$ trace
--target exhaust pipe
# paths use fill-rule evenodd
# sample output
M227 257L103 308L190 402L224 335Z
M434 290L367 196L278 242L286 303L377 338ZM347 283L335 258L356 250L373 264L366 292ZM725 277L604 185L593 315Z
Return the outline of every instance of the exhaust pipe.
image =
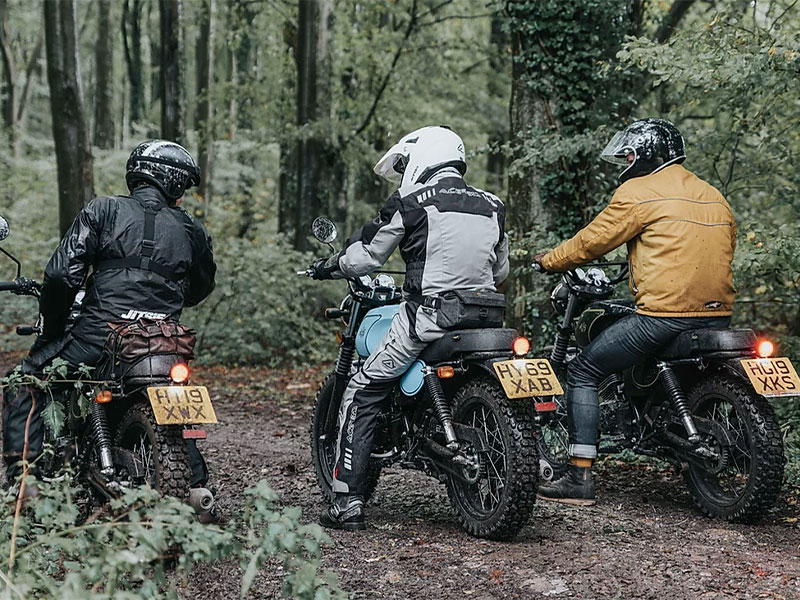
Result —
M198 516L209 514L213 507L214 507L215 501L213 494L206 488L200 487L190 489L188 501L189 505L193 507Z

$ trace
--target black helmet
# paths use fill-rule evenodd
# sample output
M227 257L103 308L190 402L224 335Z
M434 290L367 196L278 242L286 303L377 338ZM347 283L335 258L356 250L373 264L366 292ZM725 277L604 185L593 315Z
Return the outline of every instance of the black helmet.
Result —
M185 190L200 183L200 170L189 152L179 144L164 140L149 140L138 145L132 152L126 164L126 182L131 192L138 182L146 182L156 187L164 195L168 202L173 203L184 194Z
M674 125L666 120L654 118L648 118L636 121L615 135L601 154L601 158L610 163L629 166L619 175L619 181L624 182L632 178L650 174L668 165L682 163L686 157L683 137ZM627 154L634 153L634 160L628 165Z

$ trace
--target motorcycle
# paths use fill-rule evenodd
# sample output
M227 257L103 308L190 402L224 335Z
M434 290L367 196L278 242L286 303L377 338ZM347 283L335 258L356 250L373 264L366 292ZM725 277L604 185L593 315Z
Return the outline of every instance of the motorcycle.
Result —
M547 360L532 361L524 358L531 344L511 328L453 330L428 346L400 379L378 420L365 494L368 499L377 484L381 469L393 464L422 471L445 484L454 513L462 528L473 536L495 539L512 539L529 520L536 498L538 456L534 426L537 403L523 375L528 365L538 375L537 386L552 393L556 378L547 376ZM314 404L310 440L312 460L320 489L328 501L333 501L332 474L335 464L340 406L347 383L385 336L404 296L389 272L377 272L374 277L347 278L349 292L339 307L325 310L326 319L341 319L345 327L338 335L339 347L335 368L320 385ZM331 243L336 237L336 225L321 216L311 225L315 239L335 250ZM312 276L310 268L297 274Z
M95 371L91 384L69 389L53 388L48 401L61 403L65 418L60 432L45 428L44 451L35 463L41 479L55 480L61 478L66 470L74 471L77 480L94 492L93 499L110 499L133 487L147 485L164 494L188 500L199 515L210 513L214 504L213 494L206 488L190 488L192 471L186 441L207 439L206 431L195 426L217 422L207 389L203 386L189 385L190 370L183 354L148 354L129 363L108 348ZM12 281L0 281L0 290L39 299L41 286L37 281L21 277L20 261L4 249L0 248L17 266L17 277ZM41 316L35 326L17 326L18 335L40 334L42 330ZM68 320L70 325L80 312L80 303L83 293L79 293ZM7 221L0 216L0 242L10 233Z
M600 455L627 451L666 460L682 473L697 509L706 515L736 522L752 522L766 513L780 494L785 460L781 432L768 397L800 395L800 382L789 358L771 358L773 343L759 340L751 329L698 329L684 332L654 357L621 373L614 373L600 384ZM608 327L636 310L632 301L612 300L614 286L628 277L628 263L598 263L564 273L550 298L560 321L553 345L544 351L563 383L569 363ZM565 473L568 460L567 414L564 395L553 395L557 410L540 414L537 423L542 477L548 481ZM617 274L609 278L604 269L620 269Z

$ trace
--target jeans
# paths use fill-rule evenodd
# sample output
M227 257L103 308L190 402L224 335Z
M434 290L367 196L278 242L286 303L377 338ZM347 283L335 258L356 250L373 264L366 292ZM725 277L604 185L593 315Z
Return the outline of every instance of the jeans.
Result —
M597 455L599 412L598 385L612 373L619 373L656 354L682 332L687 330L709 328L727 328L730 323L730 317L653 317L635 313L621 319L606 329L594 340L570 363L568 371L568 393L567 406L570 456L594 459Z

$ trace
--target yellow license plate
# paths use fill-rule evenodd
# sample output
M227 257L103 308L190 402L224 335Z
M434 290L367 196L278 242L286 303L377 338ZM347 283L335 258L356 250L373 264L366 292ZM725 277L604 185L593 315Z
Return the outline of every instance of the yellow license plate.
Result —
M777 358L742 359L741 362L747 375L755 390L759 394L767 397L800 395L800 379L794 367L788 358Z
M147 387L147 393L158 425L176 425L218 423L207 388L203 386L165 386L163 387Z
M512 399L540 396L550 396L563 394L563 390L548 360L543 358L536 359L517 359L492 363L494 370L507 396Z

